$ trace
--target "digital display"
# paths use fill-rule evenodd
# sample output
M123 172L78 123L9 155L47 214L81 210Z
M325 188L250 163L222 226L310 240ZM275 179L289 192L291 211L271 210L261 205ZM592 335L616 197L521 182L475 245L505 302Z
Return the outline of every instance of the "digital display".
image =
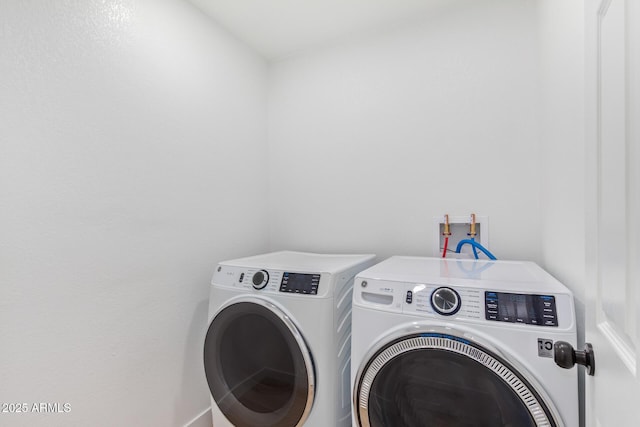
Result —
M555 300L555 296L545 295L536 295L492 292L485 292L485 314L487 320L517 323L522 323L543 326L558 326Z
M316 295L318 291L318 287L320 279L320 274L307 274L284 272L280 288L281 292L308 294Z

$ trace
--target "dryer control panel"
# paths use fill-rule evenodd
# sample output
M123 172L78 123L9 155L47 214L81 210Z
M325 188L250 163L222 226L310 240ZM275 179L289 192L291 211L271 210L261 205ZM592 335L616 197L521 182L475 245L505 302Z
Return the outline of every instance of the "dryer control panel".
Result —
M321 274L310 274L300 273L284 272L280 286L280 292L308 294L317 295Z
M256 291L260 293L283 293L303 295L318 296L326 294L328 290L328 285L326 282L332 278L330 274L298 272L265 268L247 268L231 266L220 266L214 274L212 284L219 286L229 287Z

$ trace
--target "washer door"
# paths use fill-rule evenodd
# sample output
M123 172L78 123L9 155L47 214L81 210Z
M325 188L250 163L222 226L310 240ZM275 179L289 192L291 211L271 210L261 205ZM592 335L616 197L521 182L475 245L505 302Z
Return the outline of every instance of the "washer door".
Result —
M359 372L354 393L354 401L359 425L376 427L389 426L400 427L427 426L477 426L534 427L558 425L545 404L530 384L511 366L504 360L484 347L461 338L450 335L434 333L423 333L404 336L385 345L370 358L364 368Z
M244 298L228 305L219 311L210 324L204 344L204 364L207 381L213 398L221 411L231 423L238 427L247 426L268 426L289 427L301 425L308 417L315 393L315 383L312 359L301 334L289 318L273 304L257 298Z

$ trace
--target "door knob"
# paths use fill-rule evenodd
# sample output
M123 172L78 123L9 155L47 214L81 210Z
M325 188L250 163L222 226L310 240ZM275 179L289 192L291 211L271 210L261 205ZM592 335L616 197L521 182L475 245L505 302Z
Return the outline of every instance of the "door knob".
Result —
M587 374L593 376L595 371L595 357L592 345L586 342L583 351L576 351L569 342L561 341L557 341L554 345L554 360L557 365L563 368L568 369L572 368L575 364L585 366L587 370Z

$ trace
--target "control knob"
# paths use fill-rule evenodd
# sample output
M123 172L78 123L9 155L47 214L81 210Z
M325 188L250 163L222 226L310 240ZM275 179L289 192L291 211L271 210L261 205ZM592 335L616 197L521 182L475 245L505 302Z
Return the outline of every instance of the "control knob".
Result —
M260 270L255 273L252 277L252 287L258 290L265 288L267 286L269 279L269 275L267 271L265 270Z
M447 287L441 287L434 290L431 295L431 307L439 314L449 316L453 315L458 312L461 306L461 302L459 294L454 289Z

